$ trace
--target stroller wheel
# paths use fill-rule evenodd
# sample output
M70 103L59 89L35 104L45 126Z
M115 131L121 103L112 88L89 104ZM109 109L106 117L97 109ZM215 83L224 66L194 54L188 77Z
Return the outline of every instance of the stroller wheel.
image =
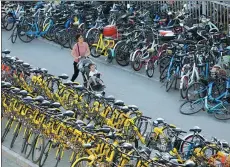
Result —
M103 91L102 94L102 96L105 96L105 91Z

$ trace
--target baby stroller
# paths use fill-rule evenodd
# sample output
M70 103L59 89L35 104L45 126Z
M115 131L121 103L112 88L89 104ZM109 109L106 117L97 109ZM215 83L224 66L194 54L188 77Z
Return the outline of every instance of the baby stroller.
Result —
M80 71L82 74L84 82L84 85L86 88L89 83L89 81L90 75L89 77L90 70L89 66L91 65L89 64L95 64L91 59L87 58L81 58L78 64L78 67ZM89 90L94 92L96 93L100 93L105 94L104 92L105 86L100 83L101 82L103 83L103 82L100 78L100 74L97 74L96 76L98 79L96 81L96 85L93 83L92 82L89 86ZM98 81L98 80L99 80L101 81L99 82Z

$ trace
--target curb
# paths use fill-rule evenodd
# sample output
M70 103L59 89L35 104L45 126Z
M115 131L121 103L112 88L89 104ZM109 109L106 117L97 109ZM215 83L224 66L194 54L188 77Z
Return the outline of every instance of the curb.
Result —
M26 159L17 153L13 151L2 145L1 149L2 148L1 152L2 150L2 157L4 156L8 159L14 163L18 165L18 167L37 167L39 166Z

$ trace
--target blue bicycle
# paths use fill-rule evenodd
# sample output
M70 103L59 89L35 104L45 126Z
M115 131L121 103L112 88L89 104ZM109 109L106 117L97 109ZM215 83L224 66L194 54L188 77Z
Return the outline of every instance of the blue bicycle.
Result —
M199 94L200 96L201 97L196 100L190 100L183 103L180 107L180 112L183 114L187 115L191 115L197 113L202 110L206 110L208 114L214 114L215 118L219 119L220 120L226 120L230 119L230 78L227 78L226 82L225 80L226 85L226 89L223 93L216 97L213 97L212 95L213 87L215 83L214 82L210 82L207 87L200 88L200 89L195 91L195 94ZM202 94L206 91L208 91L208 94L204 96Z
M38 9L36 13L32 16L32 21L24 21L24 23L20 26L20 30L19 31L18 36L20 40L26 43L31 42L33 39L44 36L49 30L53 25L54 23L50 18L49 22L42 27L42 30L41 30L38 22L39 18L40 9ZM25 40L24 38L25 36Z

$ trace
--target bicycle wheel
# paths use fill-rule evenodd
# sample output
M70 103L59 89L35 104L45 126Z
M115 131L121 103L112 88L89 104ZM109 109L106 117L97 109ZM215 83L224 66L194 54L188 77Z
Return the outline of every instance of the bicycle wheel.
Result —
M71 166L72 167L89 167L87 166L95 167L95 165L90 165L91 161L90 159L86 157L86 158L77 159Z
M202 110L204 106L202 101L200 100L193 101L195 100L191 101L187 101L183 103L180 107L180 113L184 114L185 115L191 115L197 113L201 110Z
M116 61L120 66L128 66L130 61L130 48L126 45L126 41L119 41L121 42L117 43L115 48L114 49L114 50Z
M205 84L200 82L195 82L189 86L186 92L186 99L189 100L196 100L200 98L204 98L206 96L207 88Z
M86 40L89 45L90 46L95 43L97 43L97 42L99 39L99 34L100 34L98 29L96 28L88 30L88 32L86 34Z
M13 118L10 118L7 122L7 123L2 136L1 138L1 142L4 142L5 139L10 130L11 127L13 123Z
M186 94L188 86L188 78L186 75L183 79L183 81L181 81L180 86L180 94L182 99L185 99L186 98Z
M24 24L19 27L21 28L18 28L18 36L21 41L27 43L31 42L34 38L35 40L35 35L30 34L32 35L27 34L30 33L36 32L35 26L34 28L31 24Z
M37 135L36 139L35 137L34 145L32 149L32 160L35 164L36 163L40 160L42 154L41 154L44 148L45 140L43 136L41 135Z
M171 75L170 80L169 78L166 82L166 92L168 92L171 88L176 79L176 76L172 74L172 77Z
M108 56L107 56L106 60L108 63L112 63L113 59L113 54L112 49L107 49Z
M43 151L42 149L40 160L39 163L39 167L42 167L45 163L49 155L49 153L52 147L52 142L53 141L49 140L44 147Z
M142 136L145 135L147 129L148 123L148 121L144 119L140 119L142 120L138 120L137 126Z
M3 17L4 23L4 25L3 25L5 29L5 30L10 31L14 28L15 22L15 18L7 14Z
M15 126L17 126L16 130L14 132L12 140L10 146L10 148L13 148L15 142L17 137L18 137L18 135L22 126L22 123L20 122Z
M95 58L97 58L101 56L102 55L98 53L97 48L96 46L91 46L90 48L91 56ZM98 49L99 49L99 48L98 47Z
M134 54L136 55L133 55L133 60L132 64L131 64L133 69L136 71L140 71L142 67L141 56L142 58L142 53L139 51Z
M30 154L31 154L32 150L35 145L36 134L32 132L30 132L28 136L28 138L26 138L25 149L24 150L25 158L29 158Z
M60 35L58 39L58 42L61 46L65 48L69 48L69 45L70 33L68 32L64 29L65 30L61 30L59 35Z
M168 66L166 66L160 73L160 82L164 82L167 76Z
M18 35L18 28L19 27L15 26L12 32L11 37L11 42L14 43L15 43Z
M230 104L223 104L221 109L216 110L214 113L215 118L219 120L229 120L230 118Z
M150 78L152 78L154 74L154 69L155 71L154 67L155 61L153 60L149 60L146 65L146 75Z
M24 153L25 148L27 140L30 134L31 129L30 131L28 128L26 128L24 133L22 145L21 149L21 153Z
M57 167L62 157L63 148L61 147L58 148L58 153L55 155L57 155L56 158L56 162L55 167Z

